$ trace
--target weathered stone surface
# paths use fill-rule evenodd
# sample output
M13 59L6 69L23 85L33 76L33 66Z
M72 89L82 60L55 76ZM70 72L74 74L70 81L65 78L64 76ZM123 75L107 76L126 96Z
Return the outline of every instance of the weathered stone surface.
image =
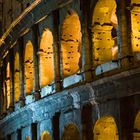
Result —
M139 85L140 73L139 62L137 64L130 59L131 49L140 50L136 46L138 35L134 40L131 47L129 38L126 34L131 31L125 27L126 21L124 25L119 21L125 21L126 17L126 13L116 13L119 18L118 30L119 34L118 45L120 58L112 59L112 52L113 42L112 29L114 25L110 19L114 8L115 1L100 0L98 4L93 0L89 1L81 0L52 0L34 1L39 3L34 5L33 1L26 0L22 3L16 2L19 6L15 14L15 5L12 12L10 8L11 3L9 3L8 8L9 12L5 15L6 21L9 20L4 26L5 29L10 24L12 25L0 41L0 130L0 139L22 140L27 139L39 140L45 137L57 140L63 139L68 137L74 140L74 138L92 140L96 135L103 139L108 134L115 135L116 139L125 140L130 140L139 136L140 108L140 87ZM139 9L139 3L133 0L132 7L125 7L125 0L122 3L118 0L116 9L124 12L126 9L134 7L132 15L132 22L135 22L135 14ZM20 4L24 4L22 10L26 8L27 12L21 17L15 25L11 24L10 13L14 15L14 20L20 13ZM14 63L15 54L19 52L19 65ZM7 72L6 67L9 62L11 75L7 77ZM132 33L138 32L138 28L132 26ZM48 35L43 41L44 31L48 31ZM15 110L11 113L9 106L12 108L15 102ZM26 49L29 41L32 47L31 49ZM5 84L7 80L10 81L11 86ZM124 57L127 59L127 64L123 61ZM59 90L56 89L56 86L59 82ZM67 15L70 21L65 21ZM20 85L17 85L18 81L20 77ZM10 94L11 101L7 98ZM16 72L20 74L14 77ZM36 93L38 93L38 99L36 99ZM16 93L21 94L16 97ZM102 130L97 131L98 127ZM6 88L4 96L4 87ZM47 82L46 78L50 78ZM103 132L103 136L99 133ZM94 7L96 12L93 12ZM79 22L76 25L75 21ZM125 9L119 9L120 7ZM129 43L127 44L128 39Z

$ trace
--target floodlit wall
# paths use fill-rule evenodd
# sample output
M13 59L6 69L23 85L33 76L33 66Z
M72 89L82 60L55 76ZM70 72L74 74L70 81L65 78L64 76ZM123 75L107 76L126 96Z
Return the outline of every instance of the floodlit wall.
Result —
M69 15L67 15L63 22L63 24L61 28L61 42L62 60L62 71L63 77L66 77L76 73L80 70L81 56L81 24L78 16L74 11L70 11Z

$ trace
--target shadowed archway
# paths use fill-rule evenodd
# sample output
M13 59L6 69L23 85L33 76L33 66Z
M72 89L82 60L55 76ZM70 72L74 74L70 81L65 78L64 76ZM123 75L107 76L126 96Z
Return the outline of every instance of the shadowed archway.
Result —
M78 129L75 124L69 124L69 125L65 127L64 132L62 138L62 140L80 140L80 133Z

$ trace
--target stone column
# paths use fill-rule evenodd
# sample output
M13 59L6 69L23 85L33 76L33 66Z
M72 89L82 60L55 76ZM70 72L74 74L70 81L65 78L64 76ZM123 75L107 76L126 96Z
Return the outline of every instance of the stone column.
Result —
M62 88L61 78L61 74L60 70L61 70L60 66L61 68L60 63L60 52L61 54L60 49L60 37L59 22L59 11L57 10L53 12L54 26L53 34L54 40L54 46L53 44L54 50L53 48L54 52L54 65L55 79L54 78L55 84L54 83L55 92L56 92L60 91Z
M3 92L2 91L3 87L1 86L3 85L2 82L2 71L0 66L0 116L2 113L3 101L2 96Z
M92 68L92 45L91 41L90 26L90 22L89 24L91 12L90 9L90 1L88 0L89 1L82 0L81 3L82 13L83 11L82 16L83 16L82 19L81 24L82 28L81 26L82 32L82 47L83 45L82 52L83 56L82 60L83 64L82 64L84 76L85 81L88 82L92 81L93 77L92 79L92 70L91 72Z
M9 59L10 65L10 104L9 108L10 112L13 112L14 110L14 58L13 60L14 56L13 49L11 49L9 53L10 56L9 57L10 61Z
M131 39L131 16L130 12L128 8L129 5L130 7L130 0L116 0L117 6L117 8L116 12L117 10L118 24L118 42L120 55L119 53L119 59L121 63L122 68L124 69L128 69L130 65L131 65L133 61L132 56Z
M19 57L20 55L19 59L20 65L19 64L20 78L20 95L19 100L21 108L22 107L25 105L25 100L24 85L24 78L25 74L24 73L24 56L23 49L24 51L23 47L24 49L23 38L21 37L18 42L19 42L20 49L19 50Z
M3 105L2 105L2 114L5 115L7 114L6 109L7 108L7 99L6 98L8 98L6 97L6 93L4 93L5 91L4 90L5 89L5 80L6 80L6 65L4 65L5 64L5 61L4 62L2 62L3 64L2 64L2 69L1 69L2 71L1 72L2 72L2 98L3 100L2 100L2 103ZM5 94L5 95L4 95Z
M34 94L35 100L39 100L41 96L40 94L40 90L39 77L39 55L37 55L37 53L39 49L39 29L38 24L36 24L32 27L32 31L33 35L32 34L33 38L33 42L34 46L33 44L34 48L34 82L35 80L34 88L34 92L35 90Z

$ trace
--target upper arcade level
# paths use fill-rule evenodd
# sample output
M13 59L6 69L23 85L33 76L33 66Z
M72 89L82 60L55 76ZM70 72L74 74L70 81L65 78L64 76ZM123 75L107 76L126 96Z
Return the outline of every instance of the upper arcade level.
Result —
M2 23L3 26L2 30L3 34L8 28L13 21L19 16L20 16L21 13L29 6L30 6L31 3L35 1L33 0L0 0L0 19Z
M8 113L9 113L35 101L66 89L86 83L91 82L104 77L110 76L132 69L139 68L140 56L140 17L139 19L140 2L135 0L131 0L130 4L127 0L123 2L112 0L101 0L97 2L93 0L89 1L81 0L37 0L27 5L27 7L10 25L0 40L0 99L1 114L2 118Z

